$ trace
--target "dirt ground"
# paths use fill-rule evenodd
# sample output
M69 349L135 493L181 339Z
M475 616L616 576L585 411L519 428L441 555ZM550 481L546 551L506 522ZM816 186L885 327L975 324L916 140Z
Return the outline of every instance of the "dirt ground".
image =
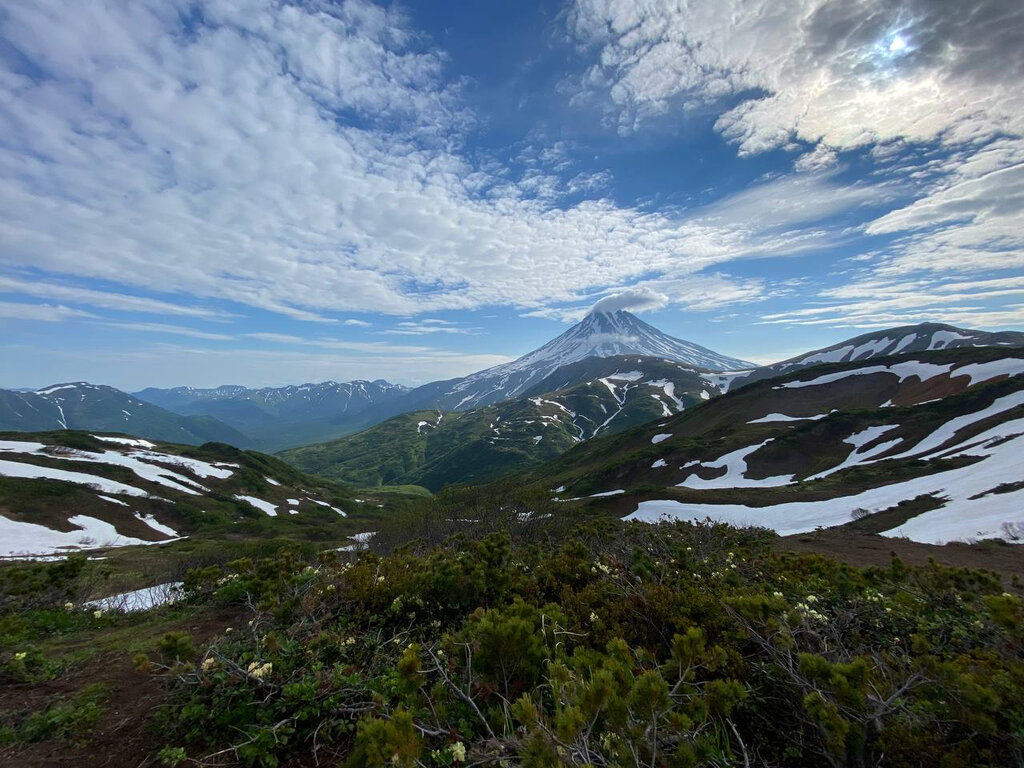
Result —
M930 557L942 565L988 570L1001 574L1009 587L1014 575L1024 580L1024 549L1019 545L991 542L976 544L953 543L941 546L914 542L906 539L885 537L880 535L855 532L845 529L829 529L817 532L780 537L775 546L777 551L812 552L828 555L855 566L888 566L894 553L907 565L927 565Z
M134 670L130 655L122 651L111 651L94 656L54 680L24 685L8 685L0 690L0 712L26 712L42 710L49 703L71 696L89 685L102 684L107 688L106 700L100 720L90 734L77 740L54 741L0 748L0 765L12 768L53 768L58 766L80 768L147 768L158 765L155 755L168 742L153 728L152 715L166 697L161 678ZM188 631L199 646L239 620L238 610L226 611L222 609L203 612L193 617L161 626L154 634L154 641L166 631Z

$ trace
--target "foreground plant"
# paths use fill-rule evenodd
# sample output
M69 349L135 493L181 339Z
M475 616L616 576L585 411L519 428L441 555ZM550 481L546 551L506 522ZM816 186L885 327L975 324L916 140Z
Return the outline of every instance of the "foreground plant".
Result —
M437 766L497 764L540 766L922 765L973 766L1018 764L1024 757L1024 675L1021 601L990 574L938 567L908 568L895 559L890 568L858 570L819 556L778 556L769 547L770 534L720 525L595 523L578 529L562 543L514 545L508 536L490 535L478 541L455 540L423 552L367 553L351 564L327 554L312 566L287 557L238 563L192 575L188 587L203 599L243 601L250 607L250 621L190 657L177 657L173 667L173 703L162 713L170 733L204 762L272 766L297 755L358 766Z

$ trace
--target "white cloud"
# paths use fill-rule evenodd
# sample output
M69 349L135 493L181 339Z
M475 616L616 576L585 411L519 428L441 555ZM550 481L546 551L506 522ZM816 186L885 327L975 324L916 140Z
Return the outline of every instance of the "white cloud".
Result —
M837 154L834 150L823 144L818 144L814 149L800 156L794 163L794 167L797 171L806 172L820 172L834 167L838 162L838 158Z
M335 350L351 351L384 355L417 355L426 354L440 356L458 356L458 353L449 352L431 347L412 345L398 345L382 342L362 342L331 338L320 338L302 337L288 334L259 332L242 334L246 338L278 344L316 347Z
M865 278L834 288L822 290L815 301L816 305L762 315L761 323L775 324L844 327L881 327L935 321L987 328L1009 327L1024 325L1024 303L1013 303L1012 297L1024 297L1024 277L1017 276L969 281L952 281L932 278L922 279L907 279L897 277Z
M158 382L171 382L203 387L242 382L249 386L280 386L301 381L372 379L382 378L411 386L462 375L510 361L508 356L485 354L458 354L436 351L391 355L370 354L341 356L328 351L239 348L212 349L165 344L155 344L129 350L122 347L91 346L69 350L57 350L44 357L34 358L23 349L0 344L0 351L8 356L12 364L4 367L3 376L8 386L44 385L54 382L80 379L83 366L90 366L90 379L97 382L109 382L125 390L134 391Z
M9 293L59 300L101 308L121 311L212 318L228 317L227 313L219 310L177 304L165 301L68 285L7 277L0 275L0 292Z
M97 324L128 331L185 336L200 339L219 341L230 341L235 339L232 335L208 332L188 327L162 323L117 322L97 321Z
M382 331L383 334L402 335L424 335L437 333L459 335L474 335L480 332L480 329L459 326L451 321L436 319L427 318L416 321L403 321L398 323L392 328Z
M670 112L689 102L724 104L724 97L739 97L739 104L723 113L717 127L746 154L788 145L792 137L843 149L899 138L915 141L946 137L952 140L975 139L1024 128L1020 85L1024 72L1019 32L1024 22L1024 9L996 0L969 0L954 6L922 0L723 0L683 3L666 0L577 0L569 17L570 31L579 42L598 51L597 61L589 70L585 81L608 92L622 127L630 130L645 119ZM896 34L907 44L901 49L891 46Z
M665 0L576 0L568 19L570 33L593 58L582 82L590 93L608 97L608 117L626 134L657 120L672 119L680 110L697 108L719 113L715 128L744 155L811 145L812 149L795 159L796 171L828 172L837 162L837 151L869 149L879 178L901 179L899 192L914 197L868 223L863 232L885 242L862 256L873 276L909 280L1024 269L1024 88L1023 5L997 0L969 0L955 4L925 0L712 0L681 3ZM962 311L959 317L982 324L1005 323L1018 315L1011 309ZM890 320L903 316L878 314Z
M618 307L637 312L659 309L668 305L699 312L719 310L727 306L744 304L763 300L784 290L780 288L768 289L762 280L747 278L741 279L719 274L709 274L641 281L617 294L600 299L595 304L584 306L555 306L538 309L522 313L526 317L540 317L567 322L577 322L600 305L604 307L614 306L619 303L617 296L624 295L623 301L634 305ZM651 297L649 304L644 298Z
M600 171L558 182L569 149L561 145L538 152L535 169L513 184L489 160L469 161L460 144L474 120L460 105L459 85L444 82L444 55L426 47L401 14L357 0L330 6L280 6L267 0L210 0L201 4L202 29L186 31L174 4L152 0L121 4L43 0L5 8L0 34L45 76L28 77L11 58L0 77L8 99L0 105L0 203L6 215L0 225L7 265L91 278L166 294L223 299L309 321L331 321L335 311L373 311L399 315L496 305L533 309L570 303L639 280L678 280L732 260L824 250L837 236L815 218L881 198L866 187L847 192L828 178L774 181L707 211L651 211L591 198L566 206L551 202L558 194L596 194L609 179ZM337 117L355 114L359 128Z
M986 145L962 159L953 160L949 173L934 184L927 195L904 207L892 211L870 223L865 231L877 235L910 233L897 243L883 263L883 272L903 273L919 270L938 272L1024 268L1024 140L1003 139Z
M668 297L648 288L634 288L619 293L611 294L597 301L590 309L590 313L598 313L611 314L618 311L625 310L636 312L648 311L663 308L668 302Z
M60 305L38 304L28 304L12 302L0 301L0 318L35 321L52 322L57 322L81 318L95 317L90 313Z

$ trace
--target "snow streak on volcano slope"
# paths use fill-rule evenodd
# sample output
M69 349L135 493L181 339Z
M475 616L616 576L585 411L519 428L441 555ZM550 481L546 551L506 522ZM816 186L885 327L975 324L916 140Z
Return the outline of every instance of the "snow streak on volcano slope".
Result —
M560 368L593 357L603 358L626 355L654 357L709 371L722 371L754 368L753 364L723 355L693 343L669 336L626 311L621 310L613 312L593 311L579 323L543 346L509 363L490 368L460 379L426 385L410 393L406 401L420 408L432 407L444 410L465 410L521 396Z

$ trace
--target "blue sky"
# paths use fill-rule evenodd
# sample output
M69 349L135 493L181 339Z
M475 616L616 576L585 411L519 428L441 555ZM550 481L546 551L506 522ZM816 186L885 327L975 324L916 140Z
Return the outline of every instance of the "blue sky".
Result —
M134 390L149 385L281 384L324 379L381 378L411 384L460 375L518 356L558 334L603 296L625 293L635 311L664 331L738 357L766 363L876 328L933 320L990 330L1024 327L1024 9L1009 0L833 0L712 0L687 3L629 0L522 3L360 2L13 0L0 13L0 386L35 386L79 378Z

